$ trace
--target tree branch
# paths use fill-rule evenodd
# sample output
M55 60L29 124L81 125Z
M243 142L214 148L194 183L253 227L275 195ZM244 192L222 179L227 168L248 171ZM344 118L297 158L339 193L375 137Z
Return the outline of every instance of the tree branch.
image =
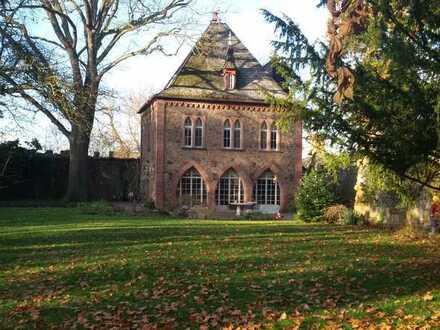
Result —
M48 119L68 138L70 137L70 133L68 129L47 109L40 104L36 99L27 93L26 93L24 89L20 88L15 89L19 95L25 100L32 104L36 109L40 111L47 116ZM9 82L7 83L9 83L14 86L18 86L18 85L14 80L9 77L2 75L3 78Z
M102 79L103 75L109 71L122 62L130 58L140 55L148 55L154 52L158 51L167 56L172 56L178 53L179 49L180 49L182 45L181 43L175 53L170 54L164 50L162 45L158 45L154 46L161 38L166 36L170 36L174 34L179 31L179 29L175 29L167 32L158 33L146 46L139 49L135 51L127 53L121 56L110 63L103 68L99 74L100 79Z

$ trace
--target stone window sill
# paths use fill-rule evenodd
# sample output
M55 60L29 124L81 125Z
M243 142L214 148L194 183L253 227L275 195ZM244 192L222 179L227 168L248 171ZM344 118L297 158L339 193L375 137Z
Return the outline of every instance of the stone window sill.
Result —
M184 146L183 145L182 149L189 150L205 150L208 149L204 146L200 147Z
M278 149L275 150L271 149L259 149L257 150L261 152L274 153L282 153L282 151Z
M223 147L222 150L225 151L238 151L238 152L246 150L243 148L229 148Z

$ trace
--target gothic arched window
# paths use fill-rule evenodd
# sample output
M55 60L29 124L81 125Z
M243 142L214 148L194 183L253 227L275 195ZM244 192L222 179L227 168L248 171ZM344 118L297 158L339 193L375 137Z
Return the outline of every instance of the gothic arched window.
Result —
M193 146L192 145L192 121L190 117L188 117L185 119L184 126L184 146L189 147Z
M271 130L270 141L270 146L272 150L277 150L278 148L278 130L275 123L272 126Z
M224 148L230 148L231 146L231 127L229 119L224 122L224 126L223 143Z
M207 191L205 183L203 179L199 173L195 168L191 168L183 175L179 181L177 189L177 195L180 205L192 206L197 205L202 205L206 204L207 200Z
M271 171L267 171L261 175L257 180L256 184L254 186L254 198L258 205L280 205L280 190L279 185L276 178Z
M267 149L267 135L268 133L267 126L266 122L263 122L260 129L260 149L265 150Z
M244 199L244 190L242 181L234 170L230 169L221 177L217 186L216 193L216 197L215 195L217 205L225 206L235 202L243 203Z
M194 146L197 147L202 147L203 145L203 124L201 119L199 118L198 118L195 125L195 139Z
M234 124L234 145L233 147L237 149L241 148L241 125L239 120L236 120Z

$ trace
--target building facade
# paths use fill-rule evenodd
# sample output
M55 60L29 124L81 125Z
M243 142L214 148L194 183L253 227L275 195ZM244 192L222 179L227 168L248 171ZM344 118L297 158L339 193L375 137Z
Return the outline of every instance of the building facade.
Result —
M275 123L281 114L273 109L267 101L267 95L283 97L285 93L274 78L271 71L260 65L227 25L215 15L206 31L163 91L152 97L141 109L142 178L141 183L145 199L152 201L158 209L174 209L183 205L191 206L204 205L213 210L223 211L228 210L231 203L256 203L256 210L268 213L285 212L292 201L302 173L302 124L297 123L287 130L280 130Z

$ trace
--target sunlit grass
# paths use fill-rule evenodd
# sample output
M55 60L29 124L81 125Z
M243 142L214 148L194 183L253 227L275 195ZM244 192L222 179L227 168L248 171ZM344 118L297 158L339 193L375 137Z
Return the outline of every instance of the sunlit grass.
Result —
M138 217L123 215L86 215L79 209L19 209L5 208L0 210L0 328L69 328L74 327L125 328L148 327L198 328L203 324L211 328L254 324L279 328L300 325L304 328L342 326L351 328L379 325L414 327L422 325L440 326L440 250L428 241L402 242L387 232L350 226L299 225L288 221L214 221L167 219L162 216Z

